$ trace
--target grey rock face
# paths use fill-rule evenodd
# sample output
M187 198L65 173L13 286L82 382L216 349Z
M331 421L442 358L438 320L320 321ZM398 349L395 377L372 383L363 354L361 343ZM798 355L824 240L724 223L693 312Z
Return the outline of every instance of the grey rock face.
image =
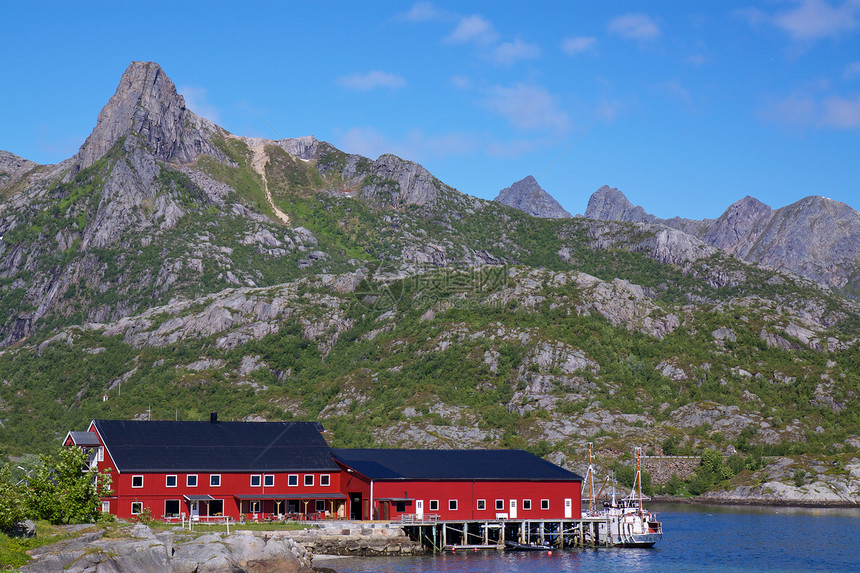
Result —
M121 137L131 134L141 135L157 159L182 163L191 163L202 152L224 160L223 154L212 145L208 135L216 131L215 125L199 117L186 108L184 98L178 94L174 85L158 64L151 62L132 62L126 70L115 93L101 111L95 128L77 154L77 164L80 169L88 167L104 155Z
M500 191L494 201L507 205L536 217L558 219L572 217L555 199L540 186L533 176L529 176Z
M585 217L609 221L638 222L663 225L686 233L748 261L792 271L832 288L856 293L860 287L857 276L860 269L860 213L843 203L822 197L811 196L776 210L749 196L733 204L717 219L704 219L700 221L679 218L661 219L649 214L640 206L633 206L619 190L603 186L591 196Z
M0 150L0 189L3 189L16 181L39 164L22 158L9 152Z
M439 196L438 182L425 168L416 163L404 160L391 154L386 154L379 157L372 165L373 179L365 181L359 194L362 198L381 205L396 206L400 204L421 206L433 204Z

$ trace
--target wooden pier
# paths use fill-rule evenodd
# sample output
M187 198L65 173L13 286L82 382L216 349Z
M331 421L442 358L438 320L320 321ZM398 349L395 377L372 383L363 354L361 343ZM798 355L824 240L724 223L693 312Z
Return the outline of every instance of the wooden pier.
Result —
M527 546L547 546L559 549L579 547L606 547L611 545L611 540L601 538L599 531L599 524L606 524L604 531L608 530L607 517L583 517L578 519L546 520L507 519L485 520L439 520L436 516L426 515L419 519L412 515L403 517L400 524L409 536L433 552L458 551L504 550L508 541Z

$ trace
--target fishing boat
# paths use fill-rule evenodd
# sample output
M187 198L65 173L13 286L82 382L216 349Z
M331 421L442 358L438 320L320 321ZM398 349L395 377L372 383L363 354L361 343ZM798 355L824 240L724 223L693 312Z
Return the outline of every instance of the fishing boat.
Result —
M642 503L644 499L641 490L641 448L635 448L636 468L633 487L629 495L621 497L613 490L609 495L609 500L603 503L602 507L598 508L596 502L602 492L603 487L595 498L594 487L591 443L589 446L589 468L587 476L591 489L589 508L583 513L588 517L601 518L598 522L598 532L600 539L609 545L617 547L651 547L662 539L662 525L657 519L656 514L644 509Z

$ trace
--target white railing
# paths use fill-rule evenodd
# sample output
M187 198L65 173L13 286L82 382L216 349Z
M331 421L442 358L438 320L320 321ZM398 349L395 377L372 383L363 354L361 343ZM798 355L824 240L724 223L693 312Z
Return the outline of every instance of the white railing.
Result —
M440 517L438 514L423 514L419 516L418 514L403 514L400 518L400 522L407 525L414 524L418 524L435 523L439 521Z

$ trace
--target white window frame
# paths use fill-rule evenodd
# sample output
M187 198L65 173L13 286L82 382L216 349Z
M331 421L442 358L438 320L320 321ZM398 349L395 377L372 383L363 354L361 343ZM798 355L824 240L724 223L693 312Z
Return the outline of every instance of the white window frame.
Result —
M495 507L496 511L504 511L505 509L505 500L501 499L496 499L495 502Z
M549 499L541 499L541 510L549 510Z
M131 487L134 488L143 488L144 486L144 476L142 475L132 475L131 478ZM135 485L135 481L139 479L139 485Z
M177 499L165 499L164 502L164 515L167 516L168 514L166 506L167 502L176 502L178 511L176 513L177 516L181 514L182 506L181 500Z
M288 487L298 487L299 483L299 478L298 474L288 474Z
M263 486L266 487L274 487L275 480L275 476L272 474L264 474L263 479Z
M250 500L249 503L249 509L250 513L261 513L262 506L262 502L259 500ZM255 508L256 505L256 510Z
M252 474L250 477L250 487L261 487L262 483L262 475L260 474Z
M456 499L450 499L448 500L449 504L449 511L456 511L458 508L458 500Z
M531 499L523 499L522 502L522 509L525 510L531 510Z
M478 499L477 502L476 509L480 511L486 510L486 500L484 499Z
M321 487L329 487L331 484L330 475L328 474L322 474L321 473L319 482Z
M429 500L429 511L439 511L439 500Z
M219 474L211 474L210 477L210 487L220 487L221 485L221 475Z
M197 487L199 482L198 475L196 474L188 474L186 477L186 486L189 487ZM193 484L191 483L192 481L193 479Z
M143 511L143 502L138 501L134 501L132 502L131 503L131 514L134 515L138 515L142 513ZM134 510L137 508L137 511Z
M326 501L324 500L319 499L315 500L315 511L318 512L324 512L326 509Z
M96 458L98 462L103 462L104 460L104 448L105 447L101 446L97 448L97 456Z
M178 486L178 476L174 474L170 474L165 476L165 487L170 488L174 488ZM173 485L170 485L170 479L173 478Z
M303 482L305 487L313 487L314 485L314 474L306 474L305 473Z
M104 513L109 513L110 511L110 501L102 501L101 504L101 511Z

